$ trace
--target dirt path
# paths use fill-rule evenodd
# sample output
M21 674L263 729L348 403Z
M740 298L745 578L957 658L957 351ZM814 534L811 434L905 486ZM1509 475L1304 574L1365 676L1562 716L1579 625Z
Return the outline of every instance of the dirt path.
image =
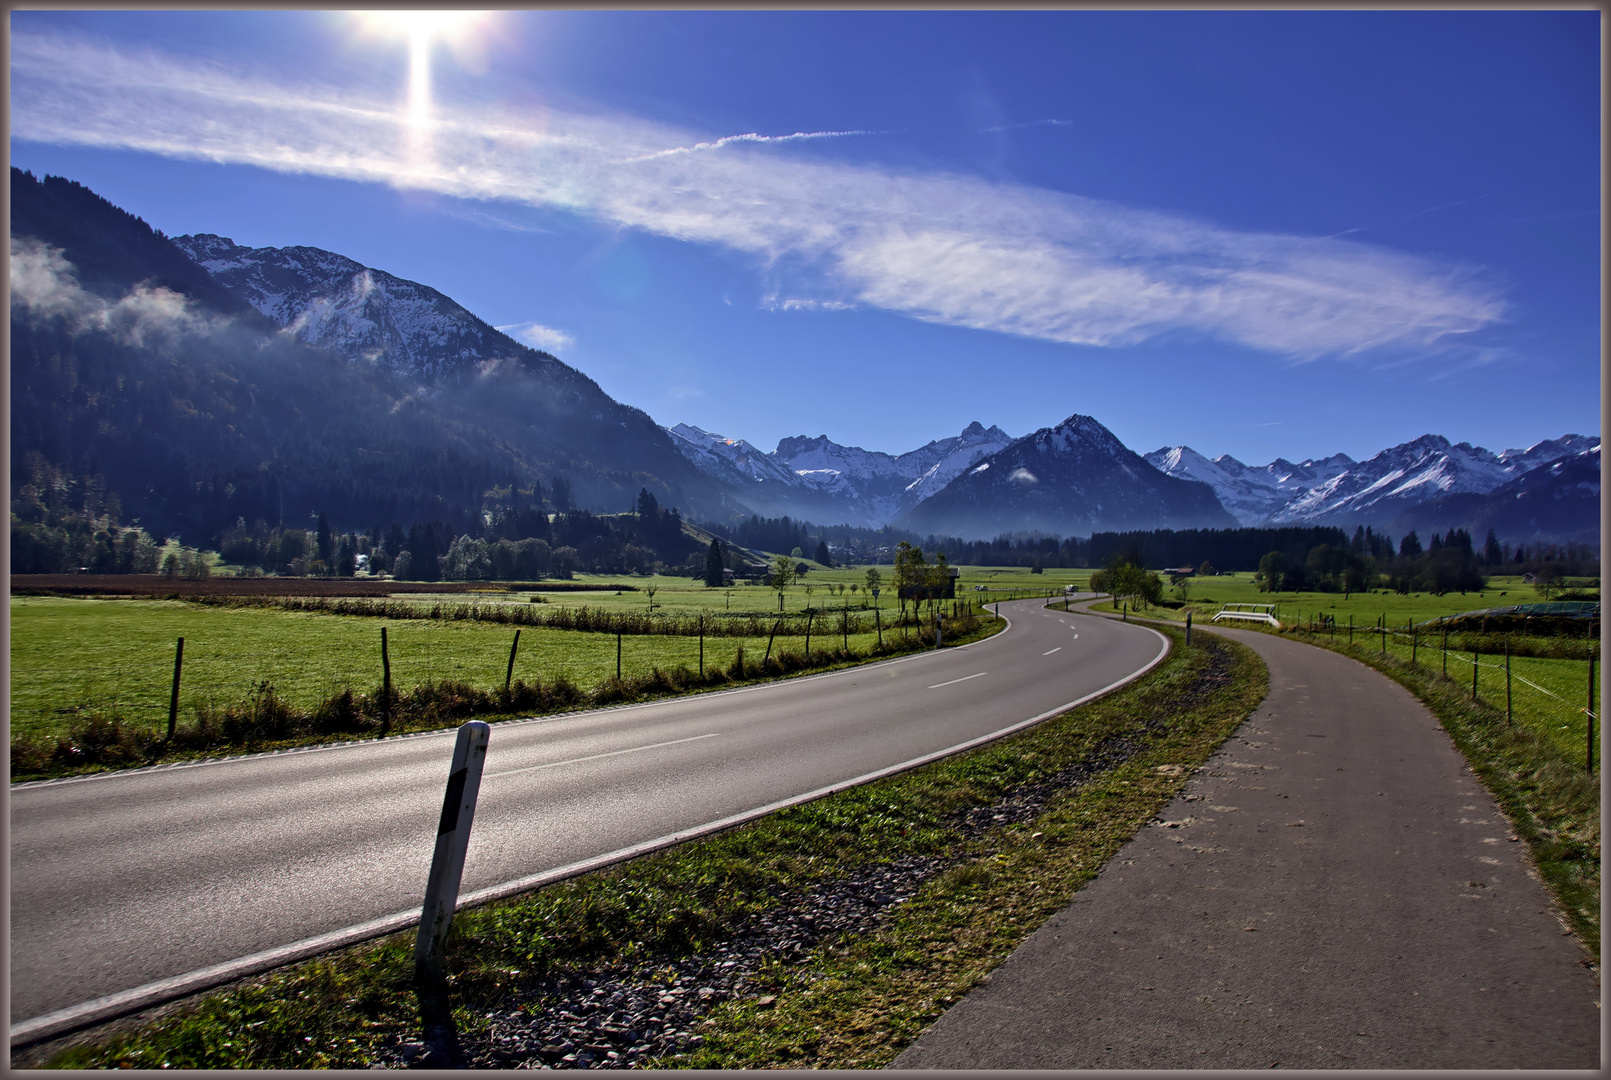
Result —
M1336 654L1261 633L1227 631L1259 652L1270 668L1270 696L1152 825L1141 832L1073 902L1024 943L992 977L941 1018L895 1061L894 1068L1597 1068L1601 1061L1599 986L1585 951L1557 919L1524 849L1433 716L1406 691L1380 674Z

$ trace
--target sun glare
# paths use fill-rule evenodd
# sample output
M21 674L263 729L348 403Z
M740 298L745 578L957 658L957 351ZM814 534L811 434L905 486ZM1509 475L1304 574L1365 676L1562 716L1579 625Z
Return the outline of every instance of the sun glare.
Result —
M415 169L424 169L429 159L429 132L432 108L432 49L442 43L462 59L473 53L478 44L478 33L493 15L489 12L413 10L355 12L358 24L366 35L407 41L409 52L407 126L409 133L409 156Z

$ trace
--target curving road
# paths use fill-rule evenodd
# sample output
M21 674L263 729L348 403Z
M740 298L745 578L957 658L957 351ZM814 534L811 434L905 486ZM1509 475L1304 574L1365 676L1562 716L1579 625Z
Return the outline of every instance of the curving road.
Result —
M30 1041L343 944L404 927L418 916L454 734L446 732L11 787L11 1015L13 1043ZM1010 628L985 641L818 676L644 705L494 725L463 883L467 901L510 893L934 757L1056 713L1139 674L1163 657L1167 642L1153 630L1087 615L1050 612L1033 600L1004 605Z
M1059 912L893 1062L896 1069L1298 1069L1591 1070L1602 1064L1599 989L1590 955L1557 920L1551 900L1505 817L1431 713L1398 683L1345 656L1274 635L1215 627L1258 652L1270 672L1270 694L1149 827L1143 829Z

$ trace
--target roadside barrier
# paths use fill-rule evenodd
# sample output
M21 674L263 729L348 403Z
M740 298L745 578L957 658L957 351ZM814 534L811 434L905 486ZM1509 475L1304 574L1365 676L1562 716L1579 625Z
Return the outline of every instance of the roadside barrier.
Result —
M415 950L416 974L422 982L435 983L444 976L443 952L458 898L463 870L490 734L490 725L482 721L470 721L459 728L450 767L433 857L428 876Z

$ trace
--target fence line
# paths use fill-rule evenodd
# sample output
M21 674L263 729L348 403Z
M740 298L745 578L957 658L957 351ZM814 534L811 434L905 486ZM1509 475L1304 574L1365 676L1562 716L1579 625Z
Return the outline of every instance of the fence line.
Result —
M1598 721L1598 714L1579 704L1535 683L1511 670L1509 677L1563 704L1575 711L1587 714L1591 721ZM1366 627L1355 626L1356 633L1375 634L1386 634L1406 645L1412 642L1412 635L1396 628L1373 625ZM1448 650L1447 656L1459 662L1471 664L1498 672L1506 670L1506 665L1470 659L1463 651ZM1558 657L1529 657L1529 659L1568 663L1579 662L1588 664L1592 661ZM1425 647L1441 654L1442 650L1437 638L1433 638ZM1307 633L1317 636L1322 632L1301 626L1297 627Z

